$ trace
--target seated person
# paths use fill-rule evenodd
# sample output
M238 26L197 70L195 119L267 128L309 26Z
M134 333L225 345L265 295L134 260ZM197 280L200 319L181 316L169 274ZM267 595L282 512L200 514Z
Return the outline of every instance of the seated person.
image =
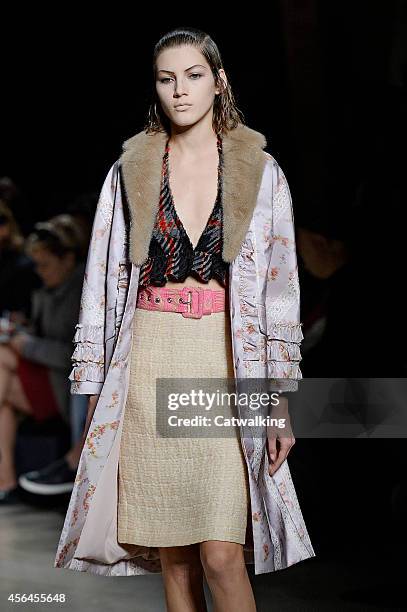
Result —
M3 334L0 349L0 503L9 503L18 500L16 475L14 461L15 440L19 417L29 415L39 422L60 415L69 425L70 387L69 375L71 367L72 342L78 318L85 266L84 257L86 239L70 215L60 215L44 223L36 224L34 231L27 239L26 250L35 263L37 272L45 286L33 292L32 297L31 326L27 328L11 323Z
M42 285L41 280L35 272L33 262L24 252L24 238L10 208L0 198L0 316L16 322L26 320L30 313L32 291Z

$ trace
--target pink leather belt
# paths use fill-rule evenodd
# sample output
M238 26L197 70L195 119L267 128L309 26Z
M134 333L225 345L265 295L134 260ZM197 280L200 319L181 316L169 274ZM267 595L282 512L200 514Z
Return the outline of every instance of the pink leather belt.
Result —
M149 285L139 290L136 307L148 310L155 310L167 312L174 312L181 313L184 317L193 318L200 318L204 315L225 311L226 305L226 293L225 289L213 290L200 287L184 287L179 289Z

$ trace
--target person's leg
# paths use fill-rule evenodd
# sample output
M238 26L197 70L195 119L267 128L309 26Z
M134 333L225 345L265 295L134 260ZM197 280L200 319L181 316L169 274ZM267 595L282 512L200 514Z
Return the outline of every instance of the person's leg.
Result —
M232 612L236 610L240 612L256 612L256 605L251 585L244 560L243 547L240 543L213 540L200 543L200 556L206 579L212 595L214 606L214 612Z
M17 364L17 358L14 352L6 346L0 347L0 490L5 490L14 488L17 484L14 459L15 441L18 424L18 416L17 411L29 414L32 412L29 402L24 392L21 382L15 372Z
M0 490L7 490L15 488L17 484L14 459L14 453L16 433L18 424L18 416L10 404L4 402L0 407Z
M204 593L203 580L203 570L200 559L199 543L193 545L170 547L160 547L159 550L163 576L167 610L167 612L206 612L207 610Z
M15 371L17 366L17 357L15 353L7 346L3 345L4 346L0 346L0 406L6 398L9 391L10 379L12 375Z

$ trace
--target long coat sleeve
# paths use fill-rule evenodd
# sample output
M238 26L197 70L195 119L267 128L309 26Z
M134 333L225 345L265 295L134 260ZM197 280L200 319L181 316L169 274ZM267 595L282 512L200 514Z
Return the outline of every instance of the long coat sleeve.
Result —
M105 378L106 316L106 291L105 282L101 283L100 278L105 279L106 267L108 263L108 257L112 226L114 195L117 184L117 163L110 168L103 185L99 198L95 215L86 265L78 322L75 328L75 334L73 340L75 347L71 359L73 368L69 376L72 394L100 394Z
M297 260L293 209L292 200L287 180L281 168L277 163L273 163L272 171L273 175L272 208L271 220L272 230L268 235L271 242L271 254L267 270L266 293L265 299L267 338L267 378L278 380L278 389L282 391L296 391L298 387L298 380L302 378L299 363L301 359L300 344L303 339L302 326L300 319L300 291Z

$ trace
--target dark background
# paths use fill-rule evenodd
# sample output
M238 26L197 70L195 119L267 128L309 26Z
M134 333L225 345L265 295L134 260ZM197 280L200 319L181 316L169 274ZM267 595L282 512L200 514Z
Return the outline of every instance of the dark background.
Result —
M267 3L267 10L246 11L240 16L214 15L200 18L181 12L169 18L169 12L149 19L127 13L121 8L85 19L81 13L31 15L26 15L22 24L15 15L4 17L2 38L3 56L10 59L2 65L2 86L3 122L0 173L11 176L18 184L38 217L59 211L80 192L99 189L110 166L120 154L122 141L143 128L151 92L151 57L154 44L163 33L179 24L192 25L208 32L217 43L239 107L243 112L248 125L263 132L268 140L267 150L274 155L288 176L297 214L309 211L310 206L321 202L333 212L333 204L341 212L353 201L355 188L368 172L374 172L377 181L394 180L403 165L398 153L405 140L405 130L399 122L405 109L406 60L401 19L405 2L274 2Z
M143 128L150 99L152 50L160 36L174 27L187 24L207 31L218 45L239 108L243 111L248 126L265 134L269 151L282 167L290 185L297 227L317 227L350 240L357 254L344 273L338 273L333 284L313 278L300 263L303 317L305 338L319 311L329 315L330 333L315 349L303 353L303 376L406 377L405 270L406 176L406 138L407 10L405 1L367 2L337 2L305 0L301 2L272 2L247 5L223 15L208 5L202 5L200 14L189 14L189 4L180 12L162 11L154 5L136 8L133 14L118 6L98 7L98 19L85 20L81 12L39 16L32 22L26 13L24 31L16 16L4 21L3 51L9 59L2 67L3 120L0 176L10 176L23 192L17 216L27 233L34 222L63 211L80 193L98 192L111 165L120 155L122 142ZM299 440L290 454L293 477L317 555L353 557L358 554L384 571L397 569L407 535L401 517L405 509L405 440Z

